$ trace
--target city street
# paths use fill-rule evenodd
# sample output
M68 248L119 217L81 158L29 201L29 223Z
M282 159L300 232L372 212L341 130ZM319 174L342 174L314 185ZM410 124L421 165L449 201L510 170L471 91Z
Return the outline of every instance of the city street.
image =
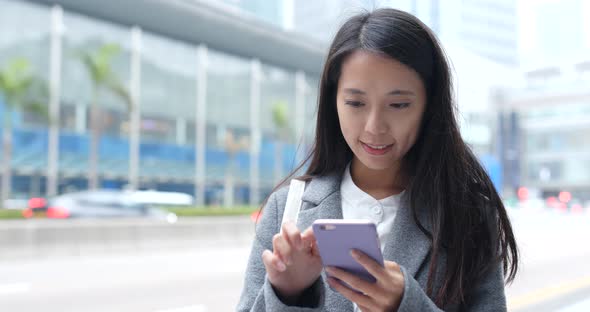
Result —
M239 297L249 246L230 246L225 248L212 248L148 253L77 258L56 258L24 262L15 260L0 262L0 310L5 311L189 311L197 312L212 311L233 311ZM590 217L586 215L564 215L559 213L541 212L512 211L511 215L521 247L523 258L522 271L515 283L507 289L510 311L590 311L590 246L587 242L590 235Z
M7 311L104 311L175 311L182 308L178 311L230 311L234 309L241 287L246 255L248 251L246 246L226 249L205 249L189 252L168 252L161 254L152 254L121 256L103 256L92 258L55 259L43 261L1 263L0 268L0 311Z
M585 311L590 311L590 245L588 241L590 234L590 215L565 214L557 212L541 212L510 210L511 217L521 252L522 262L521 270L514 284L507 288L507 293L510 311L560 311L564 312Z
M405 228L408 222L391 222L392 207L405 207L404 198L431 209L426 215L446 221L444 226L436 226L447 250L472 255L460 246L494 249L493 239L478 239L473 230L496 233L507 228L489 226L490 213L473 202L504 200L514 230L503 237L513 245L515 238L520 254L516 279L504 288L509 312L590 312L590 0L421 1L365 0L298 1L294 0L149 0L0 0L0 312L198 312L235 311L241 292L261 204L267 219L282 218L272 206L301 201L301 215L325 217L326 209L343 202L358 210L349 216L378 220L379 233L405 233L394 251L402 263L428 269L411 251L424 251ZM440 254L453 274L444 282L435 277L433 286L463 284L466 305L471 305L482 284L464 278L478 269ZM312 180L303 195L268 196L301 175ZM486 311L503 310L501 282L486 290L487 294ZM386 197L405 188L407 195ZM453 261L462 265L460 270L450 268ZM496 258L476 260L495 264ZM325 300L337 310L340 303Z

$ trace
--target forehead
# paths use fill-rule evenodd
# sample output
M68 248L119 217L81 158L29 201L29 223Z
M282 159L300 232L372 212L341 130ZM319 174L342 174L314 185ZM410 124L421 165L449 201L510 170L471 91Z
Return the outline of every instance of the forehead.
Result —
M391 87L412 89L417 92L422 86L422 82L418 74L411 68L393 58L372 52L362 50L358 50L353 52L345 58L342 64L341 73L339 80L339 87L356 86L356 87L365 86L375 88L393 88Z

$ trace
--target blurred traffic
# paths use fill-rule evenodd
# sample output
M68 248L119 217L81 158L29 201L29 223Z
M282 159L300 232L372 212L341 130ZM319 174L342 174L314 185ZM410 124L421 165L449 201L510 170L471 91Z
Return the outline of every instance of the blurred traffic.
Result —
M144 217L160 219L173 223L177 221L177 216L173 213L151 206L154 202L159 204L170 205L179 203L179 201L170 200L166 202L166 196L185 195L183 194L171 194L163 193L160 197L155 191L150 193L112 190L96 190L92 191L87 191L70 193L54 197L47 200L43 198L31 198L28 202L28 208L22 211L25 218L35 218L42 217L59 219L74 218L104 218L127 217ZM190 205L192 202L184 202L185 205Z

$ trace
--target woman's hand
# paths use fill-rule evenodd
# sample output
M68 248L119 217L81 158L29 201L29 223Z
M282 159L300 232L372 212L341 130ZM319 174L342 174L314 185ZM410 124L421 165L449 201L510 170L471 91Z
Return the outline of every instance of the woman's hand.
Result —
M262 259L267 271L268 278L278 295L285 303L295 303L300 295L318 279L321 273L322 268L322 264L321 260L313 232L311 227L302 233L297 228L295 224L291 222L286 222L282 227L282 231L273 237L273 251L265 250L262 255Z
M363 253L355 250L351 252L354 259L359 263L377 280L374 284L361 278L337 268L331 267L325 269L329 276L328 281L329 285L348 299L357 304L363 312L378 312L385 311L389 312L397 310L403 297L404 285L404 277L398 264L391 261L385 261L384 267ZM343 282L359 292L352 290L342 283Z

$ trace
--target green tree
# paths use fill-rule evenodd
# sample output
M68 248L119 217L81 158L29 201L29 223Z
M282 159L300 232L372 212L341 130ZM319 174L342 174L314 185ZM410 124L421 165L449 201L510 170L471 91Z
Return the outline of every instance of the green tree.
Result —
M281 100L274 103L272 110L272 117L273 123L275 127L275 147L274 168L275 182L281 181L279 180L283 178L283 155L282 151L283 147L283 142L288 140L291 136L291 132L289 123L288 118L288 105L286 101Z
M90 129L91 133L89 157L88 185L90 189L94 189L98 187L98 176L99 146L100 138L104 129L101 110L98 104L102 92L109 92L119 98L126 104L128 113L134 109L128 90L122 83L112 68L112 64L114 60L121 52L120 46L113 44L104 44L93 50L84 50L79 52L78 56L84 65L87 71L92 84L90 108Z
M226 129L225 134L223 145L226 152L228 156L228 162L225 175L224 186L224 194L223 205L226 207L232 207L234 204L234 192L235 184L234 179L236 172L236 168L237 154L240 152L249 150L249 139L246 137L242 137L241 139L237 139L234 134L232 130Z
M0 70L0 96L3 96L5 109L2 124L2 160L0 173L2 176L0 187L0 207L11 193L11 183L12 171L11 173L13 127L12 122L13 112L18 111L35 114L48 119L48 111L47 107L48 95L46 82L36 75L32 69L30 61L24 58L16 58L11 60L4 66Z

